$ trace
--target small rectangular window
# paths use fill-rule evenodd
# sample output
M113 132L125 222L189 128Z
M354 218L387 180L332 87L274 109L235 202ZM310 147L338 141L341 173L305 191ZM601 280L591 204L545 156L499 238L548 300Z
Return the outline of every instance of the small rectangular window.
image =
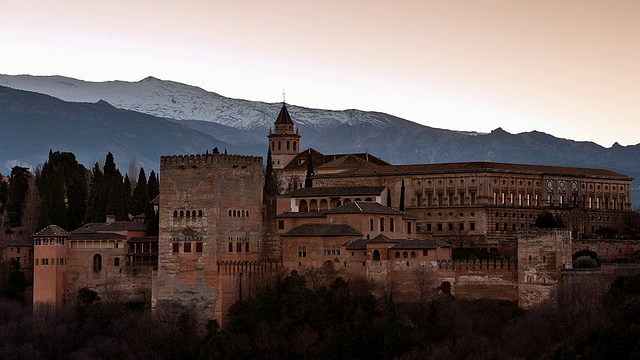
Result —
M36 258L35 261L35 265L39 265L39 259Z
M390 218L390 222L389 227L391 232L394 232L394 219L392 218Z
M427 232L432 232L432 225L431 223L427 223Z
M241 242L237 242L236 245L236 252L242 252L242 244Z
M120 266L120 259L119 257L115 257L114 260L114 266Z
M245 242L245 251L246 253L250 252L249 247L249 242Z
M460 231L464 231L464 223L460 222L462 223L459 223L459 229Z
M196 251L197 253L201 253L203 250L203 243L201 242L196 242Z
M471 222L473 223L470 223L470 229L471 231L475 231L475 223Z
M279 220L278 223L278 228L279 230L283 230L284 228L284 220Z
M381 232L385 231L385 222L383 217L381 217L380 220L380 230Z
M460 192L459 195L460 198L459 202L461 206L464 205L465 205L464 202L465 193L464 192Z
M300 258L306 257L307 253L307 250L306 246L301 246L299 247L298 248L298 257L302 257Z
M191 242L185 242L183 245L183 249L184 253L190 253L191 251Z
M172 245L172 249L173 253L178 253L179 251L179 243L173 243Z
M437 231L442 231L443 228L442 223L438 223L437 226Z
M453 231L454 225L453 227L453 223L448 223L448 229L449 231Z
M372 219L368 219L370 220L369 223L369 231L374 231L374 220Z

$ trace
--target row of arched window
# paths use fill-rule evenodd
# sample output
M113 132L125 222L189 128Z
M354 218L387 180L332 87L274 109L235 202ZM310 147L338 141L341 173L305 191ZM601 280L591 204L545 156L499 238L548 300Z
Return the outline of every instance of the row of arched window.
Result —
M297 142L295 141L290 142L292 141L287 140L285 144L286 148L286 150L290 150L297 151ZM282 141L278 139L277 144L277 150L282 150ZM271 144L272 150L276 150L276 142L272 140Z
M41 259L36 258L35 261L35 265L56 265L56 258L51 258L50 263L48 258L42 258L40 262L39 260ZM57 261L57 265L64 265L65 263L65 258L58 258Z
M349 198L345 198L343 202L339 199L333 199L329 202L327 199L322 199L319 201L315 199L312 199L308 201L305 199L300 200L299 205L299 212L310 212L327 211L338 207L342 205L347 205L351 203L351 201ZM373 201L373 198L368 197L363 200L366 201ZM357 198L352 201L362 201L362 198Z
M232 237L229 237L228 240L229 241L228 246L228 250L229 254L234 252L239 253L243 252L243 247L245 253L251 252L250 251L249 238L247 237L243 238L239 237L236 237L235 246L235 252L234 249L234 242Z
M249 217L249 210L235 210L229 209L228 212L228 216L231 217Z
M186 212L183 210L174 210L173 215L174 218L181 217L181 218L186 216L187 217L202 217L203 215L203 211L201 210L195 211L197 210L186 210Z

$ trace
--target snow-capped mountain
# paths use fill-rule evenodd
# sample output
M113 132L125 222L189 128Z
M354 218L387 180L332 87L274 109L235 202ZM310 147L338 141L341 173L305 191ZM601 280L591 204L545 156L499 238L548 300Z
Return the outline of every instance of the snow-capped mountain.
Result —
M264 129L272 125L281 106L281 103L268 103L228 98L200 88L176 82L149 77L137 82L116 81L100 82L91 82L60 76L0 75L0 85L16 89L36 92L52 96L65 101L94 103L103 100L118 108L135 111L159 117L181 120L199 120L213 122L243 130ZM363 124L385 127L400 119L386 114L354 110L338 111L312 109L288 105L289 111L296 114L295 120L298 125L319 129L345 125L353 126Z

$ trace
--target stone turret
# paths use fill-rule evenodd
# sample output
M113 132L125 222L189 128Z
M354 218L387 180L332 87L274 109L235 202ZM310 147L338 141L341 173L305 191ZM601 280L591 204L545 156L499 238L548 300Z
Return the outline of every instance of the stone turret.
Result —
M273 163L273 168L277 170L282 169L299 154L300 144L300 136L297 129L294 131L295 126L291 118L284 102L283 103L281 110L274 124L275 129L274 133L270 128L269 139L269 144L271 151Z

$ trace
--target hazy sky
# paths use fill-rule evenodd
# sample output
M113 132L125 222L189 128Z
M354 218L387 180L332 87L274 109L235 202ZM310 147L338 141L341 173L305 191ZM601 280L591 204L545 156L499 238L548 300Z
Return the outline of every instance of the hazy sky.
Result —
M355 108L381 111L434 127L487 132L499 127L513 133L538 130L563 138L594 141L608 147L616 141L624 145L640 143L640 1L563 1L516 0L494 1L421 1L333 0L311 1L116 0L102 1L70 0L0 0L0 74L62 75L93 81L117 80L137 81L149 76L191 84L231 97L272 102L281 101L282 88L286 89L288 103L310 107L333 109Z

